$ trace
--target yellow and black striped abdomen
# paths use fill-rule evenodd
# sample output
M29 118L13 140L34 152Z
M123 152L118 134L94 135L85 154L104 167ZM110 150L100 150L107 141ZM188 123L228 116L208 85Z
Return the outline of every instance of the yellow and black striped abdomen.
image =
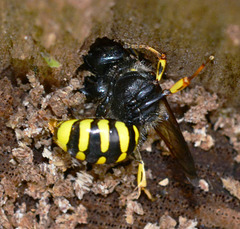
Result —
M80 160L85 160L90 163L95 163L99 164L119 162L125 159L128 155L132 153L136 147L138 143L139 136L139 132L138 128L134 125L128 125L122 122L110 119L86 119L80 120L74 119L72 120L64 121L57 124L54 131L54 135L55 141L64 151L69 152L73 156Z

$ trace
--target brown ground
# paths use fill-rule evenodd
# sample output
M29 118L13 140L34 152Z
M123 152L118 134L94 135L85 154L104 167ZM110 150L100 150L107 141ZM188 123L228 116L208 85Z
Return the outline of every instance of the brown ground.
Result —
M236 1L185 1L128 1L90 0L16 1L2 0L0 8L1 15L0 46L0 157L0 227L7 228L67 228L168 228L195 228L237 228L240 223L240 155L240 131L239 98L240 76L239 72L240 52L240 4ZM94 108L88 110L84 105L84 97L77 91L81 86L84 76L74 74L77 68L82 62L81 55L87 52L90 44L98 37L103 36L133 44L147 44L167 54L168 62L165 79L178 79L182 76L192 73L210 54L214 54L216 59L193 83L191 88L170 98L171 105L181 123L184 135L189 144L197 166L199 176L203 179L201 188L194 188L188 184L172 158L161 153L163 148L152 131L143 149L142 154L148 174L148 188L157 199L153 202L149 201L144 194L136 201L131 195L136 184L136 163L130 162L114 167L102 165L90 167L71 159L60 150L52 145L52 139L47 126L49 119L58 118L85 117L91 115ZM169 182L165 187L157 184L167 177ZM53 64L46 61L47 57L52 58L58 61ZM164 86L168 88L172 81L164 80Z

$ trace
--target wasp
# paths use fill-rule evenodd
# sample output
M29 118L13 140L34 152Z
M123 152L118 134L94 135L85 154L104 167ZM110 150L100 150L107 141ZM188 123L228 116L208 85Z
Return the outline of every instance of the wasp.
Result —
M199 74L208 62L215 58L211 55L208 60L200 66L194 74L188 77L183 77L170 88L166 90L162 90L160 82L166 66L166 55L148 46L142 45L138 46L134 45L128 45L125 48L122 44L106 38L98 38L91 47L87 55L83 57L84 63L77 71L88 71L89 75L85 77L84 86L81 91L87 97L87 102L91 102L97 105L95 117L90 119L74 119L60 122L54 121L50 122L50 126L53 133L55 142L65 151L80 160L84 160L90 163L102 164L107 163L117 163L124 160L129 155L133 154L135 158L139 163L138 174L138 186L140 191L144 190L151 199L150 193L146 189L147 184L145 174L144 163L141 157L138 145L140 140L145 133L148 127L153 127L158 135L162 138L173 156L181 166L186 176L195 187L198 180L194 161L187 144L184 138L174 115L167 101L167 96L182 90L190 84L191 80ZM148 63L145 58L141 58L136 51L138 49L145 49L157 56L158 60L156 73L154 73L152 68Z

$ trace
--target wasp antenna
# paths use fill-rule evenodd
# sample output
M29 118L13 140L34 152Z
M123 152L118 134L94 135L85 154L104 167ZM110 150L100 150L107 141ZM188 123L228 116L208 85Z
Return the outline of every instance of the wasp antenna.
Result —
M125 43L123 47L125 48L140 49L144 49L149 51L153 53L157 56L158 59L162 58L162 54L163 55L165 56L166 55L159 52L155 49L147 45L143 45L133 44Z
M203 69L210 61L214 60L214 56L212 55L210 56L209 56L208 60L199 67L192 76L188 77L187 77L189 81L190 84L190 81L198 75Z
M210 56L209 56L208 60L199 67L194 73L194 74L188 77L184 77L175 83L169 90L171 93L172 94L182 90L188 86L189 86L190 83L192 79L194 79L204 68L210 61L214 60L214 56L212 55Z

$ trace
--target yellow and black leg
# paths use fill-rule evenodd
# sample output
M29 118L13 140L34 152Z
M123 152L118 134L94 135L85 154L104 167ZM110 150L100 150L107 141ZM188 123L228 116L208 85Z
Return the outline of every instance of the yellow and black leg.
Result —
M140 152L137 149L134 153L136 160L139 164L138 165L137 184L139 185L137 186L138 192L138 197L136 198L139 198L141 194L141 191L145 191L144 192L150 200L153 200L153 198L150 192L146 187L147 187L147 182L145 168L143 160L142 160Z
M162 53L162 54L158 52L158 51L151 47L146 45L136 45L126 44L127 49L128 48L137 49L145 49L153 53L157 56L158 60L156 76L156 80L159 81L160 81L165 70L166 64L166 54Z
M156 80L159 81L160 81L165 70L166 64L166 56L163 52L161 55L158 51L151 47L146 45L139 45L139 48L148 50L156 55L158 59L157 69L156 76Z

